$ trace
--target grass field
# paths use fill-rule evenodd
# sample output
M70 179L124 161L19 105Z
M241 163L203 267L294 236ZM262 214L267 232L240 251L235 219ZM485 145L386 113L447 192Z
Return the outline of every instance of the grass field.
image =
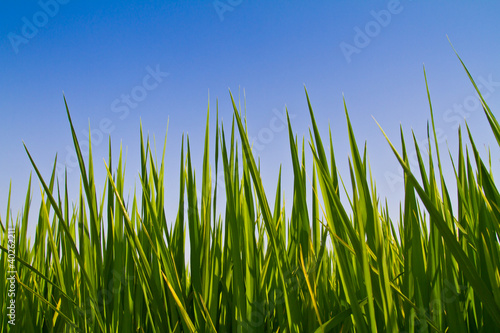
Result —
M500 167L497 161L482 161L469 128L458 132L459 147L458 156L452 157L457 193L449 193L443 175L441 159L446 152L438 147L430 98L431 122L428 128L428 147L418 146L415 137L405 138L401 130L400 151L386 138L405 173L404 195L399 216L389 216L388 208L378 196L367 163L367 151L357 146L346 107L346 114L351 152L349 160L350 174L341 178L337 171L331 136L322 138L306 91L311 120L310 143L298 142L288 121L290 154L294 172L294 190L289 217L285 215L280 176L273 193L265 193L259 171L248 140L245 122L232 97L234 117L229 131L218 123L210 134L208 113L201 180L201 196L197 196L195 172L192 167L189 139L182 145L179 173L179 206L176 221L167 221L164 206L165 153L157 164L150 143L141 133L141 174L139 194L128 200L124 198L124 159L112 160L110 143L105 191L96 194L92 154L84 161L67 106L67 112L81 173L80 195L74 200L69 198L66 180L55 178L55 169L49 177L41 175L27 148L27 153L43 189L41 206L33 214L31 178L23 211L15 216L10 215L10 199L0 229L0 266L6 274L0 274L0 323L2 332L319 332L493 332L500 331L500 195L490 170ZM464 65L466 72L478 93L488 122L500 148L500 127ZM224 174L225 206L223 214L216 214L218 183L211 180L212 170ZM37 215L35 239L27 239L28 213ZM407 153L411 146L418 153L419 169L410 170ZM312 171L304 168L306 148L313 152ZM15 299L15 326L9 324L10 304ZM209 147L210 135L216 135L215 147ZM189 260L185 260L187 242L189 246ZM306 201L307 192L312 193L312 201ZM349 206L342 205L348 193Z

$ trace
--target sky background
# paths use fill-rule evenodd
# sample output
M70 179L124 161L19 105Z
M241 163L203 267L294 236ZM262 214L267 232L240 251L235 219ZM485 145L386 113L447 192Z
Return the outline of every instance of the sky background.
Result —
M306 85L318 123L326 141L330 125L338 167L347 184L349 145L342 98L344 94L359 146L366 141L372 171L380 198L387 197L390 209L396 217L403 194L402 171L372 116L378 121L399 148L399 125L403 127L408 142L413 128L418 141L425 141L427 122L430 118L423 71L425 65L447 178L453 174L446 149L457 155L457 126L467 120L482 154L490 144L494 165L499 159L498 150L473 88L447 40L448 36L485 94L486 101L497 116L500 103L500 27L498 21L500 1L259 1L240 0L198 1L22 1L5 0L0 6L0 217L5 221L9 185L12 181L11 210L15 217L22 208L32 168L23 146L24 141L43 175L48 180L56 153L58 157L58 176L66 167L72 200L77 198L80 174L75 166L71 135L63 100L64 91L79 140L87 140L89 123L93 134L93 150L98 186L102 189L106 175L102 159L108 156L107 137L111 134L114 157L122 144L127 151L126 190L133 192L134 184L138 186L139 126L141 119L144 132L156 137L158 151L163 150L163 140L169 123L166 153L166 211L168 220L175 218L178 195L178 176L182 133L189 135L194 164L200 183L206 113L210 102L211 133L215 131L215 105L219 99L219 116L228 131L233 113L229 96L229 88L236 97L246 95L248 130L260 158L263 182L272 203L280 164L283 168L285 200L292 202L292 171L287 132L281 120L286 106L291 116L294 133L308 141L310 122L304 90ZM33 172L33 196L30 227L33 231L40 200L39 181ZM214 139L211 135L211 155L213 166Z

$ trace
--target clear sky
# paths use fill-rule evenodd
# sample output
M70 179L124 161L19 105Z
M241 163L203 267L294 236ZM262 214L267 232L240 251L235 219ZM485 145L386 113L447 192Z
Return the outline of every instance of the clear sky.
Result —
M379 196L388 198L391 211L397 212L399 199L403 196L400 167L372 117L376 118L394 142L399 143L399 127L401 123L409 142L412 128L420 141L425 139L427 122L430 118L422 67L425 63L437 126L443 139L442 155L447 161L446 142L455 156L457 143L456 125L467 119L478 145L492 147L494 163L498 163L498 149L471 86L447 39L447 35L482 88L493 111L497 116L500 103L500 27L498 20L500 1L254 1L242 0L196 1L21 1L5 0L0 6L0 215L4 220L9 184L12 180L12 211L15 215L22 208L32 167L22 145L24 141L45 177L49 177L54 158L58 153L59 171L68 168L70 187L76 199L79 176L74 164L71 136L63 102L64 90L80 141L87 140L89 122L94 136L93 149L97 180L101 187L105 178L102 158L107 156L107 135L111 134L114 154L121 143L128 149L127 168L128 188L132 191L138 172L140 119L146 134L155 135L160 153L169 120L166 163L167 217L174 218L177 201L179 160L182 133L189 133L195 168L200 172L205 121L209 97L213 135L215 120L215 100L219 98L219 116L229 127L232 113L228 91L246 93L248 129L260 157L264 185L273 199L279 164L283 166L286 202L291 202L291 165L287 133L281 122L285 105L292 117L292 127L299 137L307 137L310 123L304 90L307 86L317 120L326 139L330 123L338 166L347 181L349 148L342 98L344 93L359 146L367 139L368 153ZM32 218L37 214L39 202L39 183L34 173ZM449 163L445 163L447 174L451 174Z

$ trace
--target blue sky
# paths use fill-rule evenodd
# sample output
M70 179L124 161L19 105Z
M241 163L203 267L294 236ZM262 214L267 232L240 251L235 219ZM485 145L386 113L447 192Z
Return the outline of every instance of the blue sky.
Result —
M455 125L467 119L478 145L491 145L494 162L498 162L499 154L485 118L475 98L475 94L448 41L448 36L487 96L486 100L496 115L500 102L500 30L498 25L499 1L258 1L236 0L206 1L63 1L49 0L20 2L8 0L0 4L0 114L0 215L4 220L9 185L12 181L12 211L15 215L22 208L32 167L22 145L24 141L45 177L49 177L54 158L58 154L59 170L69 169L69 187L76 199L79 177L71 152L72 142L62 96L64 90L79 139L85 141L89 123L93 133L93 150L98 183L102 186L105 176L102 158L107 157L107 136L111 133L113 153L117 152L121 142L127 150L127 186L132 191L138 172L140 119L145 133L156 136L159 152L169 122L167 145L167 217L174 218L177 203L178 173L182 133L189 134L195 167L200 170L207 105L210 97L212 133L215 125L215 100L219 98L219 118L229 127L233 111L230 104L229 89L237 96L245 90L249 133L258 148L264 184L272 198L280 163L285 177L285 197L291 202L291 168L287 132L281 124L285 105L292 118L292 126L298 136L308 138L309 118L304 90L306 85L320 128L326 136L330 125L341 175L347 180L349 148L342 98L344 94L359 145L367 141L369 159L379 196L388 198L391 211L396 212L403 193L398 164L372 117L376 118L394 142L399 142L399 125L403 126L409 141L412 128L419 141L425 140L427 122L430 118L422 68L425 63L437 127L443 140L442 156L446 157L446 144L456 155L457 137ZM39 206L39 183L34 173L32 218ZM450 163L445 163L447 174L451 175Z

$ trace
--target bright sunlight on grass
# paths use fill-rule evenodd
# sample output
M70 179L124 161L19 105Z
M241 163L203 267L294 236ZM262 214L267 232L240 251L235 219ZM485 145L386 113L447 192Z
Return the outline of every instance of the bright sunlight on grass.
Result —
M459 148L457 157L451 152L455 175L457 193L448 193L440 161L446 152L438 146L428 88L431 121L428 127L428 147L419 146L414 136L408 139L401 130L400 147L387 140L404 172L405 188L399 216L389 216L389 209L378 196L367 162L367 151L358 145L345 107L350 147L350 174L343 178L338 175L331 137L322 139L306 90L311 122L309 147L298 141L288 120L289 143L294 175L294 190L290 216L286 216L279 175L275 192L266 194L247 134L245 120L233 99L234 118L229 132L218 121L215 129L214 165L210 166L209 113L207 118L201 183L201 196L197 196L195 172L192 167L189 139L182 143L179 176L179 206L176 221L166 221L165 206L165 150L159 164L154 162L153 150L141 132L141 170L139 195L126 200L124 196L124 159L111 160L111 139L109 145L109 158L103 166L107 169L106 185L102 193L95 193L94 164L90 151L88 160L83 159L67 103L66 108L81 175L80 196L74 201L69 198L66 179L56 179L55 165L50 177L41 174L27 147L26 151L43 189L34 241L26 237L32 187L28 186L24 210L13 217L8 206L0 230L0 266L7 274L0 274L0 295L15 293L16 312L22 313L11 328L22 332L378 332L496 332L500 326L500 195L490 170L500 167L497 161L483 161L468 129L458 131ZM222 215L216 215L218 181L211 182L212 169L224 175L225 208ZM487 120L500 147L500 127L464 65L467 74L479 95ZM0 324L4 333L9 320L10 302L2 302ZM410 170L407 153L410 146L416 149L420 169ZM312 170L305 169L305 152L309 148L313 154ZM311 203L306 200L307 191L313 194ZM269 194L274 198L274 206L269 206ZM347 195L350 206L342 205ZM456 212L452 210L452 203L458 203Z

